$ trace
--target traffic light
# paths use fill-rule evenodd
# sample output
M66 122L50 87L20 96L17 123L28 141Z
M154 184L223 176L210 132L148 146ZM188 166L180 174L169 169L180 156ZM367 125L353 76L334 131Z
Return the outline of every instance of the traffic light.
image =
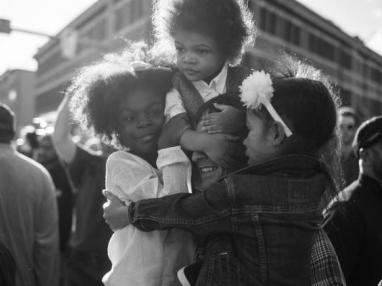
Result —
M6 19L0 19L0 33L4 33L9 34L11 32L10 21Z

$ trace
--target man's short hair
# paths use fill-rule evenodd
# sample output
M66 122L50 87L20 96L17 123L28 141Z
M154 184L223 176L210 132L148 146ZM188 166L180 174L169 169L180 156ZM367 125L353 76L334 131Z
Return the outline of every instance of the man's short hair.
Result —
M359 158L359 150L362 148L366 148L370 147L376 143L382 141L382 116L376 116L368 120L361 124L361 125L357 130L354 139L353 143L353 147L354 151Z
M3 142L7 142L13 139L15 132L14 117L14 113L6 104L0 103L0 141Z

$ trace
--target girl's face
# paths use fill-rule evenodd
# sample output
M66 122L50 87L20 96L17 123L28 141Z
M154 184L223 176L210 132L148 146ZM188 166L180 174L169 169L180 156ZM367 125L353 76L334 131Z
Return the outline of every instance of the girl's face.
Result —
M118 132L122 146L130 148L130 152L150 162L150 161L157 152L157 143L165 117L164 116L164 97L159 94L150 88L137 88L128 94L124 100L121 103L118 110Z
M174 37L175 46L177 53L177 65L181 72L191 81L203 80L208 82L219 73L225 62L224 57L213 38L202 34L181 29L179 29L175 32Z
M267 127L265 120L261 118L259 114L252 111L253 110L247 110L247 126L249 130L248 136L243 142L246 148L246 154L249 158L248 163L250 165L258 164L270 158L274 153L271 135Z

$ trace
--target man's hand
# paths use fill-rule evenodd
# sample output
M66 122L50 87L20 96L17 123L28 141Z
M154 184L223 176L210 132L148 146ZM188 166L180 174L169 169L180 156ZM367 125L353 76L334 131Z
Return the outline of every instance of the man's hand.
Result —
M245 113L238 109L228 105L219 104L215 103L214 106L221 112L214 112L207 115L205 117L201 122L202 127L201 131L207 132L211 134L216 133L225 133L232 134L238 132L238 126L245 126Z
M128 215L128 206L123 202L116 196L107 190L103 190L103 195L106 197L107 201L103 206L104 213L103 216L106 222L113 231L123 228L129 224Z

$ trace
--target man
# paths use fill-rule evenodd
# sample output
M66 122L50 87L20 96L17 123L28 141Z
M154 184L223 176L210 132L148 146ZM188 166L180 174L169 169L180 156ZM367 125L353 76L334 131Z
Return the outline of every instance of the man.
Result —
M74 224L69 244L70 250L67 267L68 275L68 285L73 286L80 286L84 285L89 286L102 286L101 280L103 276L110 268L110 264L107 254L107 245L111 235L111 231L102 218L102 206L105 201L102 195L102 189L104 188L105 174L106 155L102 155L83 148L75 144L70 133L70 128L68 104L69 98L67 94L64 99L59 108L53 136L53 142L60 159L65 163L71 180L75 188L74 215Z
M343 171L344 180L345 186L347 186L357 179L359 172L358 161L353 152L352 145L353 140L358 123L358 118L354 109L350 107L341 107L339 111L339 126L341 133L342 146L341 153L341 163Z
M16 264L16 285L38 285L51 286L58 285L59 269L58 234L58 225L56 198L52 180L47 171L39 164L12 149L11 143L15 135L14 120L14 114L6 105L0 104L0 241L4 243L14 257Z
M353 145L354 150L358 158L360 169L360 175L358 179L344 190L340 196L340 200L331 208L330 217L325 228L337 252L348 285L377 285L382 278L382 229L381 225L382 219L382 115L371 119L363 123L356 132Z

